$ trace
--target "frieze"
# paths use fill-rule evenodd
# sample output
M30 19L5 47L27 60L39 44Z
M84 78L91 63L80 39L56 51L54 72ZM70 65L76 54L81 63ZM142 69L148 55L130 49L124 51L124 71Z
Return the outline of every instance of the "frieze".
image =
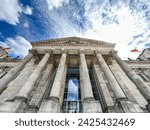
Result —
M115 44L105 42L96 40L87 39L83 38L78 38L75 37L71 38L67 38L53 39L44 41L36 42L31 42L32 46L86 46L84 45L88 46L101 47L110 47L114 48L115 46Z
M0 62L17 62L15 63L22 61L19 59L0 59Z
M123 60L128 64L150 64L150 61L133 61Z

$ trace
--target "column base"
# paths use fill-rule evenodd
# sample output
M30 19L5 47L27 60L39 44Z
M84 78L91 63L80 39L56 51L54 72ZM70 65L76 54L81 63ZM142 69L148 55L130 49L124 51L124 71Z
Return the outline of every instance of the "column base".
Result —
M40 107L39 112L40 113L60 113L61 107L60 103L58 102L60 101L56 101L50 100L48 101L43 101Z
M25 112L28 113L37 113L38 112L38 108L35 106L27 106L29 107L25 109Z
M149 104L147 105L146 106L146 107L149 113L150 111L150 104Z
M25 102L19 101L17 100L13 102L8 102L10 101L2 103L0 105L0 112L3 113L23 113L25 108L27 107L25 106L27 106Z
M89 100L91 101L83 101L82 108L83 106L82 110L83 108L83 113L102 113L102 109L100 103L97 101L93 101Z
M127 113L143 113L143 111L139 105L133 102L127 101L118 101L118 105L119 109L122 109L122 112Z

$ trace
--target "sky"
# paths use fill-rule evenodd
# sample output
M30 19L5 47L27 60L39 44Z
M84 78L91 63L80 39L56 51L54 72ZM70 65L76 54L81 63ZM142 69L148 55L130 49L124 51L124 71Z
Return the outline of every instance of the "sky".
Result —
M78 79L74 79L76 78L72 79L69 79L68 84L68 90L67 97L67 101L75 101L79 100L78 86Z
M118 52L119 56L123 59L136 59L141 52L146 48L150 47L150 32L149 34L150 26L150 0L0 0L0 46L5 47L12 47L8 52L14 58L18 56L21 58L25 57L28 53L28 50L32 48L30 42L35 41L51 39L65 37L74 36L93 39L100 40L113 43L117 43L115 48ZM140 50L138 52L130 52L134 49Z

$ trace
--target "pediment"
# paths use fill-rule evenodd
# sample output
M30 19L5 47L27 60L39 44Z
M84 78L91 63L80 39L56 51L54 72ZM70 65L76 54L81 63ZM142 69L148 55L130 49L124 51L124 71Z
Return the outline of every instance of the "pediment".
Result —
M66 37L64 38L60 38L47 40L34 42L31 42L32 46L44 46L48 45L49 46L59 44L64 45L68 45L71 46L69 45L77 46L75 45L79 46L81 45L82 46L90 46L94 45L98 46L113 47L114 49L115 45L114 43L110 43L102 41L90 39L77 37Z

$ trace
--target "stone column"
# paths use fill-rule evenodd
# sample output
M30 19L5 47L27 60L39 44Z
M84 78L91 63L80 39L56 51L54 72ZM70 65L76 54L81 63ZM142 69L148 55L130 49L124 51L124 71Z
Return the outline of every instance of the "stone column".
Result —
M102 103L103 110L106 112L110 112L108 113L113 112L114 112L114 104L113 100L111 96L108 88L103 77L102 72L100 69L98 64L93 64L94 78L95 76L98 87L98 90L102 101L101 105Z
M16 66L9 71L0 81L0 94L7 86L7 85L14 77L23 67L28 61L30 61L33 56L32 52L31 54L30 52L24 59L23 61L22 61Z
M66 62L67 54L66 52L63 52L61 57L60 62L58 67L57 72L55 76L55 77L52 87L51 92L49 96L51 98L55 98L59 100L60 98L60 93L62 81L64 75Z
M96 55L98 60L98 62L100 65L102 69L102 70L104 73L106 77L106 79L107 79L110 86L111 87L114 94L117 100L121 99L125 99L126 97L123 91L116 80L114 76L107 65L105 61L101 55L99 51L96 51Z
M33 60L32 60L28 62L14 80L10 82L7 86L7 87L0 96L0 103L7 101L13 101L15 96L16 96L26 82L29 78L30 74L31 75L35 68L35 65Z
M80 50L80 76L81 82L80 80L81 90L82 106L82 111L85 113L101 112L102 112L102 109L100 103L97 101L95 101L92 89L92 85L91 84L89 75L88 70L87 64L86 62L85 55L83 50Z
M43 99L48 92L47 92L48 90L49 84L50 86L49 82L50 84L51 75L53 71L54 65L53 67L53 63L47 63L49 64L45 67L47 68L45 69L41 78L41 80L38 85L32 98L28 106L29 106L29 107L28 111L33 112L37 111L39 108Z
M35 69L31 75L30 76L28 80L24 85L15 98L15 99L19 99L22 98L26 100L33 89L35 84L41 73L43 69L46 65L50 56L50 54L48 53L46 53Z
M62 55L57 69L57 73L56 73L54 81L52 87L49 97L49 100L47 100L43 101L39 110L40 114L41 112L44 113L42 112L58 113L61 111L61 96L60 98L62 88L63 86L62 87L64 77L66 74L65 75L66 71L66 63L67 55L67 51L63 50L62 53Z
M144 73L146 77L150 80L150 72L149 72L145 70L141 71Z
M115 59L118 63L128 76L131 80L137 87L143 96L143 98L144 96L146 100L147 98L147 100L150 104L150 88L146 83L145 85L144 81L142 81L138 75L123 61L117 54L116 52L112 52L113 55Z
M3 73L3 69L0 69L0 75L1 73L2 71Z
M90 99L94 99L93 92L92 93L92 88L89 75L87 66L84 52L82 50L80 53L80 74L82 81L83 87L81 88L82 94L82 100Z

